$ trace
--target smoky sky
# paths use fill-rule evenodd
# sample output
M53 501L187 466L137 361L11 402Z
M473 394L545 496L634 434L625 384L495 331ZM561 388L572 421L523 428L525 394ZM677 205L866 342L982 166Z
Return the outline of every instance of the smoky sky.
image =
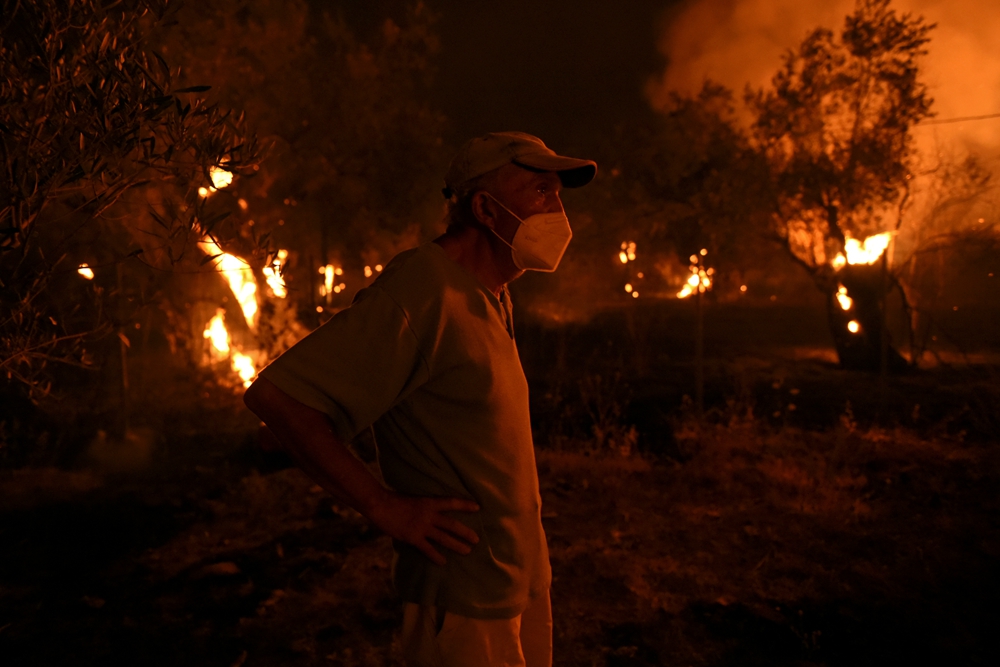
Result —
M779 66L784 52L798 44L812 28L823 26L838 31L855 4L852 0L693 0L683 4L662 31L658 45L667 65L647 89L652 106L661 106L668 90L690 93L698 89L707 77L741 93L746 85L764 87ZM928 22L937 24L928 47L924 75L934 100L938 119L983 115L1000 112L1000 51L995 43L1000 31L1000 3L995 0L893 0L895 10L923 16ZM1000 119L927 126L918 130L922 147L960 144L991 156L1000 148Z
M632 0L616 3L599 0L509 0L491 3L462 0L423 0L439 18L436 28L441 44L431 102L448 117L445 139L451 147L486 131L516 129L537 134L558 150L592 157L616 126L628 126L661 107L669 90L693 94L707 77L735 90L738 98L746 86L765 87L781 64L781 54L797 45L810 30L821 25L838 31L855 0ZM924 69L939 119L1000 113L1000 50L994 45L1000 32L1000 0L893 0L895 10L917 14L936 24ZM985 156L1000 152L1000 123L1000 119L921 127L918 131L923 148L954 144L975 149ZM356 25L375 27L388 15L398 15L409 0L385 0L378 2L310 0L315 7L337 6Z

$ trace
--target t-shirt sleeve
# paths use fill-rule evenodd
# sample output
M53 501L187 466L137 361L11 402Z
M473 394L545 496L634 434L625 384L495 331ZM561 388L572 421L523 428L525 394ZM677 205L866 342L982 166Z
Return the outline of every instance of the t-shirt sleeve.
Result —
M350 308L343 310L288 350L259 373L297 401L326 413L331 419L338 436L349 441L375 421L399 400L425 382L429 376L427 365L403 309L379 287L368 287Z

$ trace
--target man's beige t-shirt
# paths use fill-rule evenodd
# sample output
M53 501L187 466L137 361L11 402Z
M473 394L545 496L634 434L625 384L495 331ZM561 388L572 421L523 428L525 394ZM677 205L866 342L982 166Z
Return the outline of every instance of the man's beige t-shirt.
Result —
M438 244L429 243L397 255L373 284L358 293L352 306L341 312L274 361L260 374L294 399L328 414L338 436L347 441L373 425L381 471L387 484L404 495L469 498L480 506L480 512L453 514L476 532L480 540L466 556L440 548L449 562L438 567L411 545L395 542L394 583L403 601L433 606L473 618L511 618L521 613L532 597L548 589L551 577L547 547L541 523L541 506L530 424L527 386L514 341L510 302L506 290L500 300L448 257Z

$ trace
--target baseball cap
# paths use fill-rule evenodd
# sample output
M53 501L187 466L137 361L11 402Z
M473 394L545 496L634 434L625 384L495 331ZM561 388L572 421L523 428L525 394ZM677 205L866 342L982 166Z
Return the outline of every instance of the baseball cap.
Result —
M546 146L541 139L529 134L511 131L491 133L466 141L453 160L445 177L445 187L443 192L448 199L465 183L509 163L532 169L557 173L564 187L572 188L587 185L597 173L597 164L593 161L558 155Z

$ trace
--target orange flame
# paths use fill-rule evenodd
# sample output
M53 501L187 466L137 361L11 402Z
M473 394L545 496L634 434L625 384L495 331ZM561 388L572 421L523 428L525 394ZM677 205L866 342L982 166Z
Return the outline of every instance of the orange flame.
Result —
M201 250L210 256L215 257L214 262L218 270L223 274L239 304L249 327L253 328L258 308L256 297L257 288L252 269L248 263L236 256L223 252L218 243L209 236L197 244Z

